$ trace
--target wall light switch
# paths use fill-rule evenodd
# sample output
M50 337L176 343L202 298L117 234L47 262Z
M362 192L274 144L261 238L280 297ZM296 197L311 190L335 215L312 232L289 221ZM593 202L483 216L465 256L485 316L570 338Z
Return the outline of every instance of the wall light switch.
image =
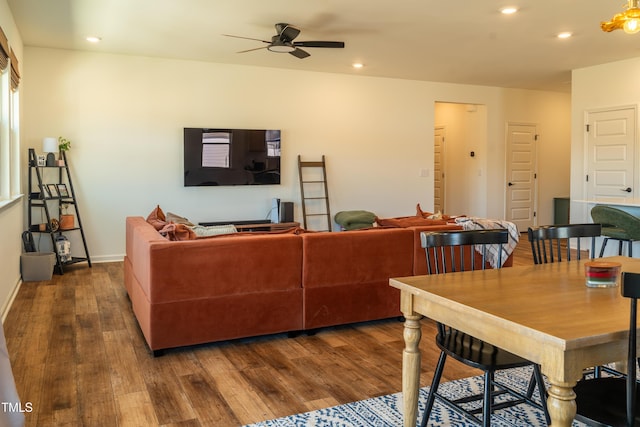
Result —
M425 168L421 169L420 168L419 175L421 177L429 177L429 169Z

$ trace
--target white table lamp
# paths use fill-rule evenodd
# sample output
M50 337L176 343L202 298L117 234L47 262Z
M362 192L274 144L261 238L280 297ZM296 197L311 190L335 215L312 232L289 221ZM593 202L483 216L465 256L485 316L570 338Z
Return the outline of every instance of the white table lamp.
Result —
M48 153L47 155L46 166L55 166L55 153L59 151L58 148L58 139L54 137L44 137L42 145L43 152Z

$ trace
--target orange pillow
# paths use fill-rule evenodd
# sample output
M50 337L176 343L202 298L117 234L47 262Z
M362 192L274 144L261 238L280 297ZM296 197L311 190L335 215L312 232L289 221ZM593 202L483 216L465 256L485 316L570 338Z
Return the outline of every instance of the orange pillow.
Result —
M192 240L196 239L196 234L190 228L183 224L168 223L158 232L169 240L174 241Z
M447 224L447 220L433 220L415 216L411 216L409 217L391 218L383 219L376 217L376 221L379 226L384 227L400 227L402 228L416 226L443 225Z
M158 204L157 206L149 215L145 220L152 225L158 231L162 230L167 224L166 218L164 213Z
M432 213L431 213L423 211L422 210L419 203L416 206L416 216L424 218L428 218L430 216L434 214Z

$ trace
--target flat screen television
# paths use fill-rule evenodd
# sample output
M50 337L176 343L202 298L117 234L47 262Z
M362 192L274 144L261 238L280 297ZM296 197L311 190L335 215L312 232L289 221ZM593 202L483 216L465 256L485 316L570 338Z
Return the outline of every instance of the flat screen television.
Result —
M280 184L280 172L281 134L280 130L233 129L212 128L184 128L184 186L223 186L246 185L275 185Z

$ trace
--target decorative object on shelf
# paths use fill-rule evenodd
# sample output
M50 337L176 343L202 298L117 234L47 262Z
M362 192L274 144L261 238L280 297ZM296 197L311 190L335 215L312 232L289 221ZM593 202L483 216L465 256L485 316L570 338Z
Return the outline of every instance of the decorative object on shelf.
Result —
M44 155L37 155L37 166L42 167L46 166L46 156Z
M639 0L628 0L628 4L626 10L613 16L612 20L605 22L601 22L601 29L606 32L611 32L618 29L623 29L624 32L628 34L634 34L640 31L640 9L638 6Z
M58 148L60 153L59 158L57 162L57 166L65 166L65 161L62 154L63 151L67 151L70 149L71 141L67 139L60 136L59 138L58 136Z
M70 247L70 242L65 235L60 234L55 238L56 248L58 254L61 262L66 263L72 260L71 252Z
M56 218L52 218L50 221L50 226L51 232L53 232L58 231L59 227L59 222Z
M62 212L60 215L59 226L60 230L69 230L75 228L75 222L74 215L68 213L69 203L62 203L60 207Z
M54 184L47 184L47 188L49 195L49 197L55 198L59 197L58 191L56 185Z
M60 196L61 197L69 197L69 193L66 184L57 184L57 189Z
M51 167L56 165L55 153L59 151L58 144L58 140L54 137L44 137L43 140L42 149L44 153L47 153L45 165Z

